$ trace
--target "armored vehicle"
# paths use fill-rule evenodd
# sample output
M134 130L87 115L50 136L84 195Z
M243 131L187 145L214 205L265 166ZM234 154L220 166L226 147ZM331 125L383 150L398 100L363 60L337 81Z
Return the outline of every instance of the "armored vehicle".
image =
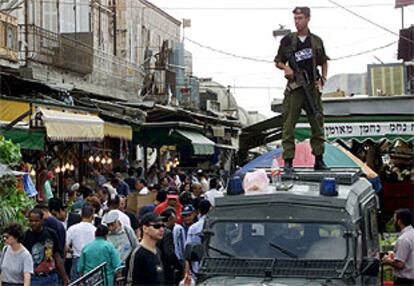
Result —
M216 207L206 218L203 234L203 246L193 246L189 252L193 254L192 260L200 259L198 281L200 285L369 285L375 285L379 267L379 237L377 225L377 201L371 185L366 179L360 177L357 170L334 171L318 173L306 170L297 172L297 180L279 190L271 185L265 192L253 192L216 199ZM327 176L336 176L335 192L323 193L320 181ZM196 251L197 247L201 254Z

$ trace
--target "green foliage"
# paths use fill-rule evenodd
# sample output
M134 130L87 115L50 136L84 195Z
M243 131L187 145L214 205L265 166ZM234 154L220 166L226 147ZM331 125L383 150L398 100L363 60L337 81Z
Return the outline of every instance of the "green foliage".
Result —
M19 145L15 145L11 140L7 140L2 137L0 137L0 163L8 165L13 166L17 165L20 162L21 158L21 154Z
M385 227L385 231L391 233L396 231L395 227L392 216L391 219L386 223Z
M3 233L4 227L13 222L16 222L26 227L26 220L25 215L26 211L33 207L35 202L28 197L26 193L17 189L17 179L13 176L4 176L0 178L0 234ZM0 138L0 163L12 166L16 166L20 162L21 158L20 148L11 142Z

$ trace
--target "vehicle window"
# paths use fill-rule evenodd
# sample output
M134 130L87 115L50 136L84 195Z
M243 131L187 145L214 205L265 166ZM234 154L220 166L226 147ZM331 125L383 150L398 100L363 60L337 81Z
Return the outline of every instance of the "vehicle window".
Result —
M338 238L342 235L341 231L341 227L337 225L330 225L324 224L326 225L321 225L319 229L319 236L322 238Z
M280 222L253 223L249 222L218 222L212 225L213 234L209 240L210 247L208 254L213 257L220 257L227 256L222 252L238 257L267 258L296 258L319 259L343 259L347 256L346 249L346 240L344 236L345 229L343 225L337 224L328 224L308 223L290 222L286 223Z
M366 247L367 255L371 256L375 256L379 249L379 243L377 219L377 214L376 203L375 199L373 199L367 203L365 207L364 215L365 227L365 243Z

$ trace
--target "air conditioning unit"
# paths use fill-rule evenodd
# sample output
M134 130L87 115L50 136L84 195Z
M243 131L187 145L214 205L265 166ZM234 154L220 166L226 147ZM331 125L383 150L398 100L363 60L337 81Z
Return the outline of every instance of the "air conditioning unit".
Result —
M406 67L401 63L397 63L393 64L368 65L368 92L370 96L374 96L383 95L387 96L392 95L402 95L406 94Z

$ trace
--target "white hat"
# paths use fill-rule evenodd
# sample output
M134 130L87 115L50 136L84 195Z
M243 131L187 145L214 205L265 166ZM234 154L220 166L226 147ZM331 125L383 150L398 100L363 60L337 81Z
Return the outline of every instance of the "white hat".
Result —
M116 210L112 210L110 211L104 215L102 219L102 223L106 224L110 224L115 222L119 219L119 215L117 211Z
M74 192L79 190L80 188L80 184L78 183L76 183L71 186L71 191Z
M104 184L102 186L103 188L107 188L108 191L111 197L117 194L117 192L115 188L109 183Z

